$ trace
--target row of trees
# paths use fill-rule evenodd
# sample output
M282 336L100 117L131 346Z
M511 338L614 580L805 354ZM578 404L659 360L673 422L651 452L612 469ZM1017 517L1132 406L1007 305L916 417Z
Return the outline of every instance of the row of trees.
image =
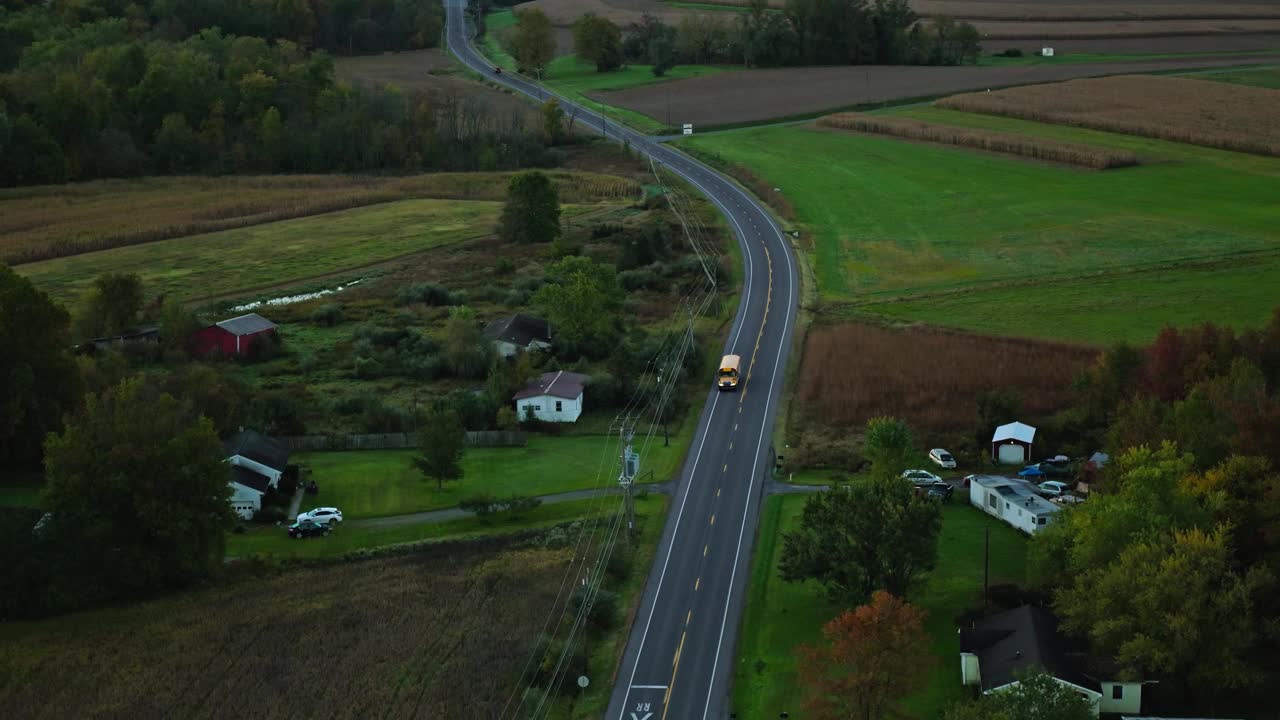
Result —
M607 19L588 13L573 24L575 49L579 58L595 64L599 72L613 71L626 63L648 64L659 77L677 64L740 64L751 68L805 65L884 64L953 65L975 61L981 52L981 35L973 25L942 16L926 21L919 18L904 0L877 0L872 6L863 1L789 0L783 10L771 9L765 0L753 0L748 10L730 19L726 13L689 14L675 28L648 14L624 29ZM550 21L539 9L520 11L508 46L523 70L541 72L554 57L555 41Z
M122 18L133 35L149 34L159 39L178 41L206 29L220 28L228 34L290 41L300 46L350 54L436 47L440 40L445 16L440 0L85 0L53 3L13 0L0 9L0 73L17 65L23 49L39 39L57 36L61 28L73 27L107 18Z
M537 166L549 162L538 127L527 127L520 113L494 114L473 97L448 93L405 93L393 88L368 89L335 83L332 59L324 52L309 53L292 40L230 34L211 26L179 41L157 39L158 31L139 31L127 17L110 17L69 27L57 26L29 33L12 70L0 76L0 152L7 160L0 168L0 184L13 185L159 173L304 171L309 172L446 169L465 170Z

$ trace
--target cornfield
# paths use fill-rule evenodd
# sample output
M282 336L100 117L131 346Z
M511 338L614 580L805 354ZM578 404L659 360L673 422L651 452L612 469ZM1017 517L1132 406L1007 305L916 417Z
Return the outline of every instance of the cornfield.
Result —
M994 92L960 94L941 99L934 105L947 109L1004 116L1127 134L1261 155L1280 156L1280 91L1189 78L1129 75L1018 87Z
M1139 162L1137 156L1130 152L1080 144L1056 141L1019 134L955 127L900 118L881 117L849 112L822 116L816 123L821 126L959 146L994 152L1012 154L1039 160L1072 164L1095 169L1104 169L1133 166Z
M280 575L118 609L104 610L10 628L0 655L0 716L9 718L128 717L287 718L306 717L387 718L439 718L487 720L498 715L522 671L529 649L555 603L567 558L563 550L513 549L508 541L454 543L409 556L369 560L290 571Z
M977 419L977 397L985 391L1013 386L1020 392L1025 416L1036 417L1063 407L1071 398L1071 384L1078 373L1095 359L1096 349L1015 338L988 337L930 328L896 329L868 324L848 323L812 327L805 341L798 391L799 404L793 416L827 427L859 428L870 418L886 414L904 419L918 432L968 431Z
M511 172L483 173L442 173L403 177L319 176L284 176L205 178L192 177L160 178L131 181L110 180L73 185L0 190L0 262L14 265L179 237L244 227L405 199L504 200ZM639 198L642 190L639 184L626 178L590 173L551 171L563 203Z

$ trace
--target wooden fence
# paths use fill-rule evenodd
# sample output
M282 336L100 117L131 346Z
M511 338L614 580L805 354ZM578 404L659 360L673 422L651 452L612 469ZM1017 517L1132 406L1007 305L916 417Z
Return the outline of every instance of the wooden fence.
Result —
M323 435L287 436L279 438L293 451L330 451L408 449L417 447L417 433L382 433L377 434ZM524 433L517 431L470 431L465 433L465 444L469 447L523 447L528 443Z

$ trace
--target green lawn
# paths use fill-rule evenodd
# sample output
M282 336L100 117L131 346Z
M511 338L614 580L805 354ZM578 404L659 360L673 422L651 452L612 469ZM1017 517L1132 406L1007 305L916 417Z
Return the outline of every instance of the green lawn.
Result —
M771 720L784 711L800 716L802 694L794 676L794 648L801 643L818 641L822 625L843 609L827 600L815 583L793 584L780 581L777 571L782 533L797 526L806 499L802 496L773 496L766 500L762 518L760 542L753 560L753 573L740 642L734 693L734 709L742 720ZM924 720L935 717L947 702L962 695L957 672L958 642L954 617L981 600L983 528L991 527L991 582L1022 582L1025 572L1025 537L1012 528L975 510L958 497L944 508L937 567L911 601L929 613L926 623L938 662L929 672L929 687L903 704L910 717Z
M1140 345L1151 341L1163 325L1188 326L1209 320L1239 329L1263 326L1271 316L1271 308L1280 302L1280 256L1273 255L1250 260L1042 283L1029 287L998 288L858 307L851 315L899 319L991 333L1095 343L1129 342ZM1038 310L1025 318L1007 316L998 309L1032 304ZM1048 317L1037 308L1049 308Z
M720 12L743 13L748 12L750 9L744 5L730 5L711 3L683 2L672 0L666 0L665 4L675 8L708 12Z
M212 297L260 287L272 286L342 271L492 232L502 205L497 202L421 199L409 200L207 234L160 241L22 265L17 270L60 301L73 301L102 272L135 272L141 275L149 293L182 298Z
M1280 160L1153 140L917 107L891 112L902 116L1132 149L1148 162L1136 168L1096 172L938 146L804 127L755 128L698 137L676 143L714 161L744 163L791 198L801 227L813 240L812 260L822 301L853 304L852 311L937 322L963 328L988 329L994 324L1004 334L1060 337L1057 324L1068 321L1071 338L1097 341L1150 337L1166 323L1265 317L1276 300L1261 290L1274 274L1258 266L1257 257L1236 257L1232 271L1217 275L1182 270L1181 264L1262 252L1280 252L1280 223L1276 223ZM1168 284L1200 290L1200 295L1143 298L1150 313L1124 319L1124 328L1110 327L1135 297ZM973 306L954 318L925 300L897 308L889 302L961 290ZM1095 287L1109 291L1098 318L1068 318L1078 313L1078 299ZM1141 269L1163 268L1155 273L1110 278L1105 289L1093 275ZM1019 307L1033 312L1004 312L1016 291ZM1049 284L1067 283L1061 291L1043 289ZM1203 293L1219 295L1206 303Z
M43 489L43 485L41 481L21 479L11 480L7 478L0 485L0 507L39 507L39 495Z
M651 65L629 65L619 70L600 73L592 63L580 62L575 53L555 58L545 69L542 79L547 86L572 101L642 132L658 133L670 128L665 118L654 119L640 113L608 105L585 97L590 92L625 89L631 87L695 77L724 71L729 68L701 65L679 65L671 69L662 77L653 76ZM478 42L478 47L493 63L510 71L516 68L515 60L502 47L501 36L516 23L512 10L501 10L487 15L488 33Z
M276 527L255 527L244 534L228 534L226 553L228 557L316 558L337 556L357 550L430 539L490 535L549 526L588 516L604 507L614 507L589 499L540 506L518 517L504 513L488 518L469 517L434 523L424 523L385 528L359 528L347 523L325 538L292 539L288 537L285 529Z
M309 467L320 489L319 496L306 496L302 510L324 505L339 507L348 519L403 514L457 506L460 500L482 493L503 497L515 494L535 496L596 487L598 472L603 484L610 487L616 480L616 438L605 436L572 436L550 437L531 434L527 446L520 448L468 448L463 459L464 479L445 483L443 490L437 490L436 483L423 481L421 474L409 464L413 450L324 452L297 454L292 461ZM659 441L642 459L643 471L653 470L655 482L664 481L676 472L686 443L676 442L664 448Z
M1262 67L1206 72L1192 74L1188 76L1199 79L1216 81L1274 89L1280 89L1280 67Z

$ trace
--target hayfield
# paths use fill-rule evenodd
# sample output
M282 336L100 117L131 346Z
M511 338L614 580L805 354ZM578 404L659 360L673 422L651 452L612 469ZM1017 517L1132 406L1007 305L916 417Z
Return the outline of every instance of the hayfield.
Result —
M946 109L984 113L1163 139L1256 154L1280 156L1280 91L1180 77L1121 76L1015 88L994 92L957 95L938 101L936 105Z
M1134 2L1107 0L1061 2L1055 0L909 0L910 8L925 17L943 15L969 20L1075 21L1083 20L1104 21L1222 19L1260 19L1280 17L1280 9L1267 3L1212 0L1149 0ZM703 3L745 7L749 0L699 0ZM786 0L768 0L771 7L785 8Z
M1072 345L965 334L923 327L896 329L871 324L847 323L812 327L806 338L797 388L797 416L828 427L857 428L874 416L891 415L905 420L918 432L944 432L968 428L977 416L976 397L992 388L1015 387L1021 392L1023 414L1032 418L1060 409L1072 398L1071 381L1095 358L1096 350Z
M917 98L931 98L968 90L981 90L1094 76L1230 66L1250 63L1250 56L1193 58L1180 57L1122 62L1102 62L998 66L865 66L761 69L727 72L612 91L597 91L586 94L591 99L664 121L670 116L672 124L693 123L696 131L705 127L748 123L774 119L813 116L825 112ZM1275 55L1260 55L1253 62L1274 60Z
M1200 74L1198 78L1204 80L1280 90L1280 66L1276 67L1252 68Z
M122 717L293 718L299 717L488 719L497 716L526 660L527 650L554 604L568 557L567 551L515 547L509 539L442 545L408 556L294 570L271 578L231 585L123 608L88 612L42 622L0 626L0 716L12 718Z
M319 175L149 178L134 180L107 180L78 184L0 190L0 261L15 265L126 246L256 225L407 199L503 200L512 173L490 172L486 173L440 173L401 177ZM640 184L617 176L551 171L563 201L575 203L639 197Z
M901 118L868 115L860 113L839 113L821 117L816 121L819 126L957 146L1026 157L1034 159L1075 165L1096 169L1106 169L1136 165L1139 159L1133 153L1079 144L1054 141L1009 133L959 128Z

